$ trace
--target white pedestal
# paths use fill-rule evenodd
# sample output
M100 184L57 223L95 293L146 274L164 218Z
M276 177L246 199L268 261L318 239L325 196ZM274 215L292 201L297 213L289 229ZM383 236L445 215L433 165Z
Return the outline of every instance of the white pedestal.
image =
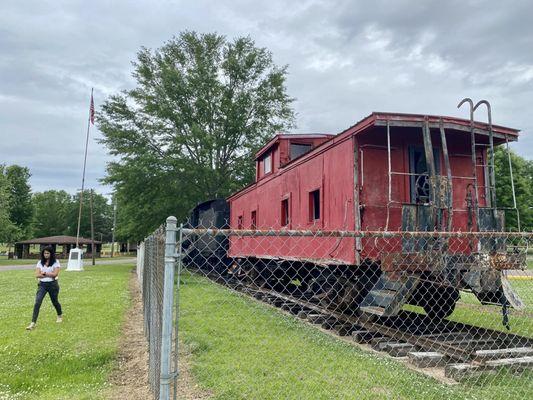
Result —
M82 256L83 252L82 249L76 248L70 250L70 252L66 271L83 271L83 261Z

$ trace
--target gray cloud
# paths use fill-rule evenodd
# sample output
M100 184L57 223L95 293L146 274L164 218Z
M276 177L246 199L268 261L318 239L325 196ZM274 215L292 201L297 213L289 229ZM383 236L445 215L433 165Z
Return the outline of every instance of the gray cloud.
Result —
M94 87L97 107L110 94L132 87L131 63L140 47L158 47L181 30L214 31L229 36L250 35L258 45L271 49L277 64L289 64L288 92L297 99L298 131L338 132L375 110L467 116L466 110L456 110L456 104L464 96L492 101L495 123L522 129L521 145L514 147L523 156L533 159L533 125L528 114L528 106L533 100L533 30L529 21L533 8L529 1L496 2L482 1L312 1L165 1L111 2L96 0L90 2L78 1L2 2L0 17L0 163L17 163L31 167L33 190L56 188L74 192L79 186L90 88ZM111 189L99 185L98 179L104 176L107 154L95 140L100 136L95 128L89 150L87 184L105 193Z

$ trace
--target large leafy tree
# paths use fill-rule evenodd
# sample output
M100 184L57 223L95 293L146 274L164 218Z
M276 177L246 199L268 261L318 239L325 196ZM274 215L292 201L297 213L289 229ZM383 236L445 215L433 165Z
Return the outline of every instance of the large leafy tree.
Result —
M5 173L6 177L9 182L11 202L9 210L10 220L26 235L30 233L33 210L31 198L31 188L29 184L30 172L28 168L17 165L10 165L5 168Z
M11 196L10 183L4 173L4 167L0 164L0 243L11 243L16 240L20 234L20 229L12 222L10 218Z
M36 193L33 195L34 217L33 229L34 233L37 237L60 235L68 235L75 236L77 232L77 228L79 209L79 193L73 196L64 191L49 190L41 193ZM112 219L112 208L105 197L97 193L93 193L93 220L94 224L95 240L103 239L105 241L111 239ZM80 236L90 238L91 233L90 224L90 191L84 191L82 214L80 228Z
M67 218L72 208L72 198L67 192L63 191L51 190L34 194L32 199L34 210L34 216L33 229L35 237L42 237L60 235L65 234L68 230L68 222Z
M524 159L511 151L511 160L517 207L520 215L521 229L530 231L533 227L533 161ZM496 184L497 206L500 208L509 208L506 211L506 229L517 229L518 225L517 214L515 210L510 210L514 205L512 194L511 180L508 155L503 147L499 147L495 149L495 162Z
M156 50L141 49L134 64L133 75L137 82L135 88L110 97L103 106L98 119L100 129L105 137L102 141L118 160L109 164L106 181L115 186L119 203L119 219L122 223L121 233L140 240L171 213L183 218L188 210L196 202L210 198L225 196L251 182L254 176L253 153L277 131L289 128L293 123L292 99L286 94L286 67L278 67L273 62L271 53L263 48L258 48L250 38L244 37L229 41L222 35L184 32Z
M95 240L100 240L107 241L111 240L112 224L112 207L106 198L103 195L92 192L93 214L93 219ZM72 197L72 201L70 202L65 220L67 225L65 232L66 235L76 236L79 211L79 193ZM91 191L84 191L82 213L80 227L80 236L87 238L91 238L90 211L90 203Z

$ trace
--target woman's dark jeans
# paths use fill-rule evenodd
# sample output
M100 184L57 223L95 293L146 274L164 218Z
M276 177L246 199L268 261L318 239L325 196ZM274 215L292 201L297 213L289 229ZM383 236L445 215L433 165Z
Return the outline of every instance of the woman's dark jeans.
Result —
M57 281L53 281L51 282L39 282L38 285L33 313L32 322L36 322L38 317L40 308L43 300L47 293L49 293L50 298L56 310L58 316L62 315L62 311L61 306L58 300L59 289L59 285Z

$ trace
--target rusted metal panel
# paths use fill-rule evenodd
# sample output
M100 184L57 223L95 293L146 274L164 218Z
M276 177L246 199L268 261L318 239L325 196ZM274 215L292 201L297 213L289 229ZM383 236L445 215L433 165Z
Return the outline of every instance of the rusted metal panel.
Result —
M381 269L385 272L395 273L398 272L406 272L415 273L427 271L439 271L444 269L445 265L443 261L442 254L429 252L424 253L420 252L416 252L414 253L395 253L383 254L381 258Z
M439 121L439 133L440 131L442 150L446 173L446 195L445 197L446 201L442 204L447 210L447 217L446 230L450 231L452 229L453 213L453 189L451 169L448 151L447 141L446 137L446 133L443 124L442 117Z
M450 263L446 261L441 252L435 251L426 251L428 252L394 253L383 253L381 256L381 269L385 272L409 272L413 273L427 271L438 272L446 269ZM488 255L478 255L465 258L461 264L459 259L454 259L453 266L457 269L465 268L475 272L477 279L482 279L499 282L500 278L500 271L505 270L510 270L523 269L525 264L525 254L515 254L501 253L490 256ZM483 277L478 273L483 270ZM494 274L493 278L490 274Z
M505 215L503 210L495 210L492 208L479 208L479 230L491 232L503 231L504 227L504 221ZM491 253L505 251L506 244L504 238L480 238L481 251L487 251Z
M410 205L403 205L402 210L402 231L417 231L417 206L413 204ZM415 251L417 246L417 239L409 237L409 238L402 239L402 251L407 253Z
M422 132L427 170L430 182L433 182L436 174L435 165L434 155L433 150L433 145L431 140L431 136L430 132L428 119L426 119ZM429 195L429 199L430 203L434 203L435 199L439 195L436 192L437 185L433 184L434 185L430 185Z
M501 271L504 270L521 270L526 269L527 263L527 254L524 252L520 253L497 253L489 256L489 262L490 268Z

